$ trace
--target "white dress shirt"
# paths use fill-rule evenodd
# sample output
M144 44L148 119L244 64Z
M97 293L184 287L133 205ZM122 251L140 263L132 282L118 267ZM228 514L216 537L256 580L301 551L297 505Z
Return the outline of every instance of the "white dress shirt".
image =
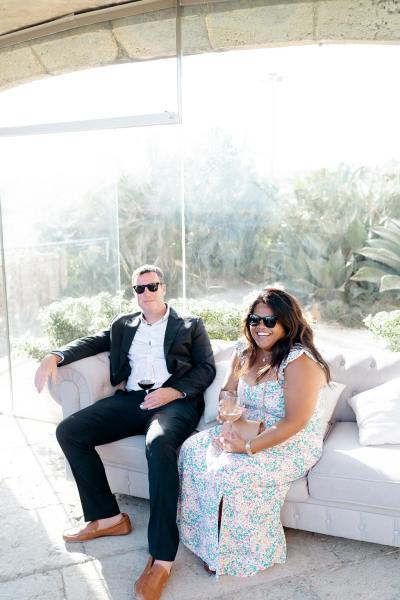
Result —
M141 389L136 382L142 379L152 379L154 374L155 384L153 389L160 387L171 375L168 371L164 351L164 341L167 324L170 312L169 305L164 316L153 324L148 324L143 314L140 317L140 322L128 353L128 357L131 368L131 373L126 384L126 390L128 391Z

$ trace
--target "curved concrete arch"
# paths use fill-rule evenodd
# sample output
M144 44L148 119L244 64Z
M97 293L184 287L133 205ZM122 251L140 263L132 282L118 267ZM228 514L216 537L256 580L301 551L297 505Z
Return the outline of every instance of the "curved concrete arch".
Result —
M346 42L400 43L400 6L397 0L327 0L313 1L289 0L235 0L194 4L192 0L186 0L187 4L179 9L182 52L188 54L295 44ZM37 79L83 69L129 61L140 61L174 56L176 52L176 8L167 8L153 11L76 28L0 49L0 90Z

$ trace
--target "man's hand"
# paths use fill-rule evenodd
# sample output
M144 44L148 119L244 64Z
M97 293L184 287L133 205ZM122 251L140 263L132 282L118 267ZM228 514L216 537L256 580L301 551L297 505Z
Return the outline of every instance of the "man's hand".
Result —
M173 388L169 387L161 387L147 394L144 401L141 405L141 408L146 409L153 409L158 408L175 400L182 396L181 392Z
M49 376L50 376L53 384L57 383L57 365L61 358L53 354L49 354L44 357L39 366L36 372L34 382L36 388L39 394L47 382Z

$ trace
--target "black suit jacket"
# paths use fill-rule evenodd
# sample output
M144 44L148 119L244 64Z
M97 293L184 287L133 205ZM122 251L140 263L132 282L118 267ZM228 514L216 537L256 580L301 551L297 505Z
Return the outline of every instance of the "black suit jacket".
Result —
M215 376L215 363L209 338L201 318L193 316L182 317L171 307L167 324L164 342L164 351L168 370L171 375L162 387L172 387L184 393L189 397L203 400L203 393L213 380ZM64 360L60 366L106 351L110 351L110 378L112 385L117 385L129 377L131 370L128 358L128 354L131 344L140 322L140 312L117 316L111 323L110 328L93 335L76 340L58 350L64 354Z

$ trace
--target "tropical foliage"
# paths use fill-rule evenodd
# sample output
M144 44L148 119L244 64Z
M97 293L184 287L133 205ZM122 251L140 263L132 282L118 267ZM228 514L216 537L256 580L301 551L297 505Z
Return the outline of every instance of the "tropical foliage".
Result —
M370 282L378 286L380 292L384 292L396 290L400 290L400 221L392 218L387 218L382 225L374 227L371 231L372 236L366 241L366 245L357 253L364 258L356 273L350 278L354 281L365 282Z
M82 206L80 212L66 211L65 215L49 215L39 234L40 242L54 243L54 249L68 240L68 275L63 297L96 296L101 289L113 294L120 284L126 296L130 297L130 274L137 264L156 262L168 273L168 291L170 296L182 296L183 241L185 245L187 291L194 298L212 297L232 301L252 289L277 282L297 294L304 303L326 319L357 326L374 307L389 310L399 302L400 280L400 167L396 162L384 168L353 168L345 164L334 170L323 169L293 180L276 183L261 180L226 134L213 130L212 136L187 148L184 165L185 233L182 237L181 165L173 148L169 154L156 153L148 163L146 173L137 178L131 172L120 176L112 202L109 190L97 190ZM94 243L82 245L85 240Z
M334 319L349 325L359 325L377 301L381 302L376 284L379 271L379 282L386 275L382 289L395 290L395 256L391 256L391 267L382 263L383 258L389 259L388 251L400 258L396 241L398 221L394 218L400 204L400 180L396 173L363 168L354 170L342 164L336 171L320 170L303 179L294 182L283 205L281 229L278 240L271 250L274 256L274 271L276 278L305 302L311 304L324 319ZM381 258L380 265L369 258L367 263L367 254L372 252ZM385 296L389 306L396 301L396 293ZM367 270L370 277L366 277L365 266L375 271ZM386 223L382 232L382 222Z

